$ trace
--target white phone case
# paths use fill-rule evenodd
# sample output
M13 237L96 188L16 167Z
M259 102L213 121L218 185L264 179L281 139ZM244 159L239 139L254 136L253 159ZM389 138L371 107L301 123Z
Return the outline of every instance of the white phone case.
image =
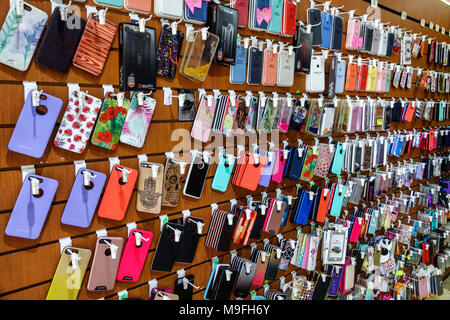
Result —
M388 33L386 30L382 30L380 36L380 43L377 55L381 57L385 57L387 52Z
M277 79L277 85L280 87L290 87L294 85L294 81L295 59L295 54L289 55L288 51L284 50L279 52L278 56Z
M309 77L309 92L313 93L317 93L324 92L325 90L325 75L324 60L322 56L313 56L311 62L311 71Z
M184 0L155 0L154 3L154 10L156 15L160 17L163 17L173 19L179 19L183 18L184 14Z

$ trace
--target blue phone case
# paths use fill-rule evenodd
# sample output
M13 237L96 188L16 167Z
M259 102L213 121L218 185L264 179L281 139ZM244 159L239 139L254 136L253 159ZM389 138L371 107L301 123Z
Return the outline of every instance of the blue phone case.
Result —
M399 138L398 137L397 142L395 147L394 154L395 156L400 157L404 142L405 142L403 139L403 141Z
M258 14L258 12L263 11L264 9L268 10L270 7L269 0L256 0L256 3L254 7L254 13L253 11L254 19L254 24L257 29L260 29L267 30L268 26L268 22L265 20L264 19L260 21L262 23L258 24L258 18L257 20Z
M303 167L308 148L309 147L305 146L303 153L299 155L298 150L298 148L295 148L295 152L293 152L292 165L291 165L289 173L287 177L288 178L296 181L300 179L301 174Z
M251 47L249 51L249 54L247 82L250 85L257 85L261 84L262 77L263 59L263 54L259 49L255 47Z
M342 60L337 62L336 72L335 89L335 93L337 94L341 94L344 92L344 88L346 71L346 61Z
M337 142L336 146L335 147L335 152L332 165L331 168L331 173L335 174L336 175L340 175L341 173L345 155L345 148L344 150L343 145L341 142Z
M294 152L293 152L295 148L292 146L287 146L286 149L289 150L288 155L284 169L283 176L285 178L289 177L288 176L293 155Z
M226 163L226 159L227 153L223 153L220 157L219 163L216 170L212 184L212 189L223 192L225 192L228 186L231 175L232 174L235 161L235 160L234 156L227 167Z
M186 18L190 20L194 20L198 21L202 23L206 23L207 19L207 16L208 2L204 0L202 0L202 7L200 8L194 8L194 13L192 13L187 5L185 3L185 8Z
M270 5L272 8L271 19L268 25L267 31L270 33L276 34L280 34L281 32L282 26L283 4L283 0L270 0Z
M334 194L332 200L332 205L330 211L330 215L334 216L339 217L342 208L343 202L345 195L346 187L342 185L342 192L339 192L339 187L335 184L334 184L335 189Z
M299 208L299 212L296 218L295 223L301 225L306 225L314 200L314 196L312 200L310 197L309 192L305 191L303 194L301 206L300 204Z
M273 155L273 159L270 163L268 160L263 170L260 180L258 184L261 186L267 187L269 186L276 161L275 162L277 151L276 153L274 149ZM258 153L268 159L268 152L264 150L258 150Z
M299 189L297 195L297 200L295 206L294 206L292 215L291 222L295 223L295 222L298 218L300 210L299 212L299 210L301 206L303 201L303 197L305 196L305 190L303 189Z
M287 196L283 196L283 200L286 204L285 211L282 218L280 226L286 226L287 222L287 221L291 207L288 202Z
M236 58L235 65L231 65L230 70L230 83L235 84L244 84L246 80L247 58L247 50L244 46L244 45L239 44L237 45L236 54Z
M322 12L321 15L321 22L322 38L321 47L326 48L330 48L331 42L332 27L333 17L332 15L326 12Z
M123 4L123 0L94 0L95 3L101 5L113 7L118 8L122 8Z

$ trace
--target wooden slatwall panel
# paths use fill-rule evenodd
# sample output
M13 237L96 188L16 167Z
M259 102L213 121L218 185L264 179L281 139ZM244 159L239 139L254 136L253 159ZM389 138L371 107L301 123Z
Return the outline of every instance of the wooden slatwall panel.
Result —
M152 94L158 102L145 146L139 150L122 144L113 152L90 145L82 156L55 148L50 143L42 159L37 160L8 151L7 145L24 102L22 81L36 81L39 88L68 102L66 83L79 83L82 89L97 97L103 97L102 84L111 84L118 88L118 37L116 36L102 76L96 77L74 67L66 74L62 75L40 66L33 61L28 71L22 73L0 64L0 95L2 99L2 111L0 118L0 231L5 229L22 183L20 166L33 164L36 168L36 173L59 181L59 187L45 225L39 238L35 240L30 240L8 237L2 232L0 239L0 299L45 299L54 272L60 255L58 239L71 236L73 245L94 250L97 230L106 228L110 236L127 237L126 223L137 222L137 227L154 232L154 239L140 279L135 283L118 282L112 292L94 293L86 291L86 284L90 269L90 264L78 299L117 299L117 292L127 288L130 297L148 298L148 281L158 278L160 287L173 288L177 276L176 271L185 268L187 274L195 274L195 284L204 289L195 290L193 298L201 301L211 270L211 257L219 256L221 262L230 262L230 253L216 252L204 246L204 241L209 224L211 212L210 204L218 203L220 209L230 210L230 199L238 199L240 203L244 203L246 195L252 194L255 200L260 198L260 192L265 191L273 197L276 188L281 188L284 194L296 195L296 181L285 180L280 184L272 183L268 189L260 188L253 193L230 185L225 193L213 191L210 187L216 166L211 167L203 195L199 201L183 196L179 206L175 208L163 207L162 214L167 214L172 219L182 217L181 210L190 209L192 216L204 218L205 222L204 234L201 238L194 262L190 265L175 264L171 273L149 271L160 233L160 223L158 215L138 213L135 208L136 196L134 192L125 220L118 222L99 218L95 215L90 228L83 229L62 225L60 219L74 179L74 160L86 160L87 168L109 174L109 157L120 157L122 165L138 168L137 154L147 154L150 161L165 162L164 154L179 143L178 138L171 142L172 131L181 128L190 130L193 122L177 122L177 101L171 106L164 106L162 86L177 89L190 88L195 90L200 87L210 92L214 89L233 90L242 94L245 90L283 93L290 92L295 96L305 92L305 75L296 74L294 88L285 88L229 84L229 67L213 65L205 82L193 82L179 75L172 82L158 77L158 90ZM394 2L384 1L378 2L400 12L406 5L409 16L419 19L423 17L449 29L449 9L438 1L403 0ZM418 23L410 20L402 21L399 15L381 8L380 13L381 22L386 22L429 35L439 41L448 41L448 37L421 27ZM360 94L360 96L431 99L448 98L448 96L424 92L420 89L404 90L392 88L390 94ZM355 8L357 16L366 13L369 4L363 0L334 0L332 6L343 6L344 12ZM410 123L394 123L392 130L417 128L450 124L415 120ZM128 11L109 8L106 17L115 23L129 22ZM243 37L255 35L260 39L273 39L286 42L292 40L244 28L238 31ZM312 137L303 133L290 132L280 135L280 139L294 142L300 138L311 145ZM449 72L447 67L429 66L425 57L413 60L413 66ZM297 226L289 223L279 231L286 238L296 238ZM306 22L306 12L309 2L302 0L297 9L297 19ZM50 1L28 0L29 3L51 14ZM244 257L250 257L250 246L238 246L232 244L231 249L238 249L238 254ZM427 152L415 150L406 156L389 160L394 161L412 158L418 159ZM0 21L4 20L9 8L9 1L1 1L0 6ZM291 265L288 271L279 271L278 278L285 274L288 282L292 271L303 272ZM159 36L161 26L158 18L154 16L148 24L156 29ZM190 150L194 143L187 140L181 148L185 151ZM342 141L344 137L342 133L335 132L333 139ZM265 234L272 243L276 243L276 236ZM268 282L275 288L279 288L279 280ZM399 63L399 56L395 55L388 61ZM316 184L324 186L324 179L315 179ZM263 294L263 288L253 288L259 294ZM331 175L330 182L336 182L338 177ZM95 5L92 0L87 0L84 4ZM418 191L418 182L411 188ZM57 127L63 115L63 110L59 116ZM85 17L85 9L81 6L81 13ZM309 227L304 226L303 231L308 233ZM184 25L180 23L179 28L185 31ZM354 54L343 49L344 54ZM262 248L262 238L257 245ZM354 92L346 93L351 96L356 96ZM302 187L309 187L302 181ZM389 190L398 194L399 190Z

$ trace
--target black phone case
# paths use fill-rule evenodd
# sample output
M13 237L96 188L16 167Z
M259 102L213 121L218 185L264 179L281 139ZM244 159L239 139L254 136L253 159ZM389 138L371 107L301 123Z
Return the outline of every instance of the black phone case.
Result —
M186 185L185 193L191 196L196 198L200 198L201 196L205 181L208 171L210 165L203 160L203 157L197 157L197 159L200 159L201 163L193 163L192 166L189 177L187 178Z
M218 242L217 247L217 251L226 252L224 251L229 251L230 246L232 241L234 231L236 227L239 217L238 215L234 214L233 221L234 222L230 225L227 218L224 221L221 229L222 229Z
M185 99L183 104L181 107L179 104L178 113L178 121L193 121L195 118L195 95L192 90L187 89L183 89L179 90L179 95L184 95Z
M74 17L69 12L68 19L77 19L80 23L80 28L68 28L68 21L62 21L59 7L56 7L52 15L38 51L36 55L36 62L40 65L47 67L60 73L66 73L71 65L80 40L85 28L86 20L76 15Z
M342 49L342 40L343 30L344 20L342 17L338 16L334 16L333 21L333 29L331 47L332 50L336 50L338 51Z
M315 46L321 45L322 41L321 16L321 11L316 8L312 8L307 10L307 18L308 24L312 26L311 29L312 35L313 33L313 38L312 45Z
M251 287L252 281L254 277L256 272L257 264L255 263L250 262L252 261L246 259L242 259L243 261L238 271L238 275L236 279L235 284L233 291L234 296L237 297L243 298L247 298L248 295ZM250 271L248 274L247 271L243 263L245 262L251 264Z
M169 226L173 228L178 230L183 231L183 226L178 224L168 222L164 226L162 231L160 237L153 260L151 269L156 271L160 271L171 272L175 261L178 255L181 244L181 240L177 243L175 239L174 231L167 226Z
M138 25L127 23L121 23L119 26L119 69L120 77L119 81L121 90L131 91L144 90L156 90L156 75L157 71L156 56L156 30L150 27L146 27L144 32L140 32Z
M373 34L374 30L372 26L368 26L367 24L365 31L364 42L364 51L367 52L371 51L373 38Z
M199 239L201 235L198 232L197 225L194 221L204 223L203 219L191 217L188 217L184 225L183 232L181 238L181 244L178 255L176 259L177 262L186 263L192 263L193 259L194 259Z
M259 49L255 47L251 47L249 53L248 83L254 85L258 85L260 84L262 79L263 57L263 53Z
M235 282L236 281L237 273L236 271L227 267L225 268L220 268L218 271L216 278L216 286L214 287L213 300L217 300L221 301L228 300L230 299ZM226 270L228 270L232 271L232 273L229 282L226 278Z
M295 71L303 73L308 74L310 73L310 69L312 52L313 34L312 33L308 33L306 29L302 26L297 26L297 30L293 41L294 47L299 47L295 49L295 53L296 57L295 58L296 63L295 64Z
M181 300L192 300L193 290L193 288L190 284L185 291L183 283L183 278L177 278L175 282L174 293L178 295L180 301ZM188 279L190 283L194 284L194 275L187 275L184 277Z

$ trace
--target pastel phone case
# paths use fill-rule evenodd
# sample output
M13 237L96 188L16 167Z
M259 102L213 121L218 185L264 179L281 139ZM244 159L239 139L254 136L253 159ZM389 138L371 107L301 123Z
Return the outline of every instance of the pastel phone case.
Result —
M204 224L204 220L200 218L192 217L188 217L185 222L183 228L182 234L180 240L181 244L180 248L176 257L176 262L183 263L192 263L194 259L200 237L202 236L203 229L199 230L199 223Z
M283 13L282 34L285 36L294 36L294 35L296 31L296 21L297 7L297 3L293 0L284 0L283 3Z
M321 47L326 48L330 48L331 44L332 31L333 25L333 16L329 13L325 11L324 11L322 12L321 13Z
M314 171L314 175L325 179L327 178L330 166L333 159L334 153L335 150L328 145L322 145L320 148L318 157L316 167Z
M283 50L278 53L277 76L277 86L282 87L292 87L294 84L295 62L295 55L292 53L291 55L287 50Z
M199 105L193 125L191 131L191 137L198 141L205 142L209 141L216 108L216 102L213 98L209 106L208 100L206 96L200 97L200 101Z
M98 216L102 218L120 221L124 218L138 177L138 172L137 170L119 165L115 165L112 169L104 195L98 211ZM128 181L124 183L123 176L123 172L120 170L126 170L129 172L128 177Z
M321 13L320 9L314 8L310 8L308 9L307 10L307 24L312 26L311 31L313 35L313 40L312 44L313 46L317 46L322 44L322 28L321 24L322 22Z
M154 11L156 15L160 17L164 17L172 19L179 19L183 18L184 8L184 1L182 0L154 0Z
M139 279L149 251L153 237L153 233L149 231L137 229L132 229L128 235L128 239L124 247L118 270L116 279L119 281L133 282L137 282ZM139 241L141 242L136 242L136 233L140 233L139 238L143 238Z
M247 60L247 53L248 49L246 49L244 45L238 43L236 49L236 59L235 64L230 66L230 83L235 84L244 84L246 80Z
M79 169L77 174L61 218L61 223L64 224L84 228L90 227L90 225L96 209L106 181L106 175L100 172L86 169ZM84 172L89 172L91 175L89 187L84 184Z
M32 100L33 91L30 91L25 102L16 124L12 135L8 145L8 150L36 158L41 158L44 153L51 135L53 131L63 103L61 99L52 96L44 93L40 94L39 107L34 107Z
M244 172L241 182L240 187L253 191L256 190L267 160L264 156L259 155L259 161L258 165L255 161L253 154L249 154L249 159Z
M121 9L123 5L123 0L94 0L95 3L101 5L105 6L109 6L115 8Z
M124 244L124 240L120 237L98 237L96 245L87 286L87 291L108 291L114 289L116 281L116 278L120 262ZM113 253L111 249L112 245L116 247Z
M81 288L85 273L91 257L91 250L82 248L71 247L64 248L60 258L46 297L46 300L77 300L78 294ZM72 253L76 253L81 259L78 260L78 268L73 268L71 262Z
M138 148L142 148L145 142L149 128L154 112L156 105L156 100L147 96L145 97L142 105L139 105L138 100L137 93L132 96L131 102L120 137L120 142Z
M75 91L70 98L65 112L54 140L53 142L54 146L69 151L80 154L84 152L86 148L96 121L98 117L102 104L102 100L87 94L80 105L80 92Z
M131 103L129 99L125 98L124 97L123 106L118 106L118 100L113 96L115 96L112 92L108 92L105 97L100 112L91 140L92 144L113 151L117 148L123 128Z
M162 195L163 187L163 180L164 168L162 164L147 162L141 162L139 166L138 187L136 209L141 212L157 214L161 212Z
M227 190L231 176L234 166L235 161L234 157L227 154L228 153L224 153L220 155L219 163L216 170L212 184L212 189L223 192Z
M183 193L186 196L198 199L201 197L207 175L209 168L210 164L207 162L205 162L202 155L197 154L191 163L184 188Z
M188 5L185 1L184 18L185 20L196 24L201 24L206 22L207 20L208 2L210 1L205 0L201 0L196 2L194 6L190 5Z
M37 45L40 39L49 15L43 11L23 1L24 7L21 18L17 16L15 6L11 5L0 32L0 42L2 45L0 51L0 63L4 64L20 71L26 71L29 67L32 58Z
M117 25L106 19L105 25L100 25L97 14L92 13L88 18L85 28L73 60L73 64L74 66L94 75L95 76L100 76L106 63L117 29Z
M56 7L51 17L41 44L36 55L36 62L41 65L61 73L66 73L72 63L73 58L85 27L86 21L81 17L68 13L68 19L79 22L79 28L72 28L68 21L61 20L60 7Z
M338 175L342 174L341 173L344 161L345 154L345 150L343 145L341 142L337 142L337 143L335 147L335 151L333 161L330 170L331 173Z
M274 53L274 51L270 49L266 48L264 51L264 58L263 60L264 62L262 78L262 84L266 86L274 86L277 82L277 75L278 57L278 53Z
M280 34L282 30L283 16L284 4L283 6L284 0L270 0L269 7L270 9L271 7L271 13L270 20L268 24L267 31L269 33L276 34Z
M156 29L149 27L145 27L143 32L140 31L140 27L136 24L126 23L119 23L119 86L121 90L131 91L142 90L156 90Z
M376 66L369 66L368 71L368 73L366 85L366 91L369 92L375 92L376 88L377 77L378 71Z
M344 91L345 80L346 70L346 62L343 60L339 61L337 61L336 71L335 86L335 93L338 94L342 94Z
M58 182L52 179L32 174L28 174L25 178L4 233L9 236L30 239L37 239L40 235L42 229L53 201L54 196L58 187ZM36 179L39 180L39 195L33 195L32 190L32 179Z
M335 189L333 195L331 207L329 214L334 216L339 217L342 207L345 194L346 187L345 186L339 187L341 186L335 186Z
M167 222L163 227L153 260L151 270L160 271L171 272L174 264L178 255L182 243L180 239L180 241L176 241L175 231L173 230L183 231L183 226L175 223Z
M129 11L133 11L142 13L147 14L151 13L152 9L151 2L151 0L124 0L124 7Z

